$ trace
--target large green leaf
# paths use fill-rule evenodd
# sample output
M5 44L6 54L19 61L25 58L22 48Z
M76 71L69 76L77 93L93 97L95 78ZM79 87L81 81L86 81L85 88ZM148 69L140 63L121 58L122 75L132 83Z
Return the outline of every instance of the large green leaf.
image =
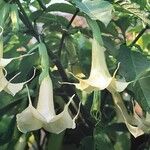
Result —
M140 9L140 5L136 4L137 3L132 3L129 1L120 1L118 6L120 7L121 6L120 10L121 8L121 11L129 12L127 13L133 14L139 18L144 22L150 25L149 13L147 11L143 10Z
M141 54L140 52L132 51L127 46L123 45L120 48L119 54L117 59L118 59L119 62L121 62L120 69L119 68L119 73L129 81L139 78L136 83L133 87L133 89L132 89L135 94L136 99L142 106L144 110L148 110L150 107L150 91L149 93L150 85L150 81L148 77L147 78L143 78L143 76L140 80L140 76L150 68L150 61L147 57L147 56ZM148 73L144 76L148 76L149 73Z
M86 0L82 1L82 2L78 0L75 0L73 1L80 10L88 15L91 19L95 20L99 20L105 24L105 25L109 25L108 24L110 21L112 17L111 14L113 8L111 4L109 2L101 0L96 0L90 1L92 0Z

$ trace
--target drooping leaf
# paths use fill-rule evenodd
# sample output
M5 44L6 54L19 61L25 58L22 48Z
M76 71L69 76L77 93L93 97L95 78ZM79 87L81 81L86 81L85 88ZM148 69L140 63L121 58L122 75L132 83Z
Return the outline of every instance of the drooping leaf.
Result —
M111 13L113 8L111 4L107 1L99 0L90 1L92 0L86 0L82 1L82 2L77 0L73 0L73 1L80 10L88 15L91 19L95 20L99 20L105 24L107 26L111 19L112 18Z

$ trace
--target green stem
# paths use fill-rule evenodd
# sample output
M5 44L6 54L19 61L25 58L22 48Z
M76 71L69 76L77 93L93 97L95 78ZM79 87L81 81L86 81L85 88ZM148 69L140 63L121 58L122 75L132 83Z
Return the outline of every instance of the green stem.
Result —
M147 24L146 27L142 29L136 37L129 46L132 47L133 47L142 35L144 34L147 29L149 29L149 26Z
M0 39L0 58L4 57L3 56L3 36L1 34Z
M38 33L37 33L29 19L26 13L19 0L16 0L16 2L20 10L19 15L19 16L23 22L27 27L29 30L38 41L39 41Z
M39 4L44 11L46 11L46 6L44 4L41 0L37 0Z
M79 12L79 9L76 10L76 11L69 22L69 23L66 28L66 30L64 30L64 31L61 38L59 49L59 58L61 56L61 52L63 47L64 41L67 34L67 32L71 26L71 25L74 20L76 16Z
M101 46L103 46L103 41L101 36L101 32L97 22L96 21L91 19L87 16L86 19L93 33L93 38L94 38L98 41Z

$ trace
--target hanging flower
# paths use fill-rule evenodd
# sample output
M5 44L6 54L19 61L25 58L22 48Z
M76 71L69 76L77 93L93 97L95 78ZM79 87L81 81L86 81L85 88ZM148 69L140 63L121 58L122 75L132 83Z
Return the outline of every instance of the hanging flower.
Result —
M1 82L0 87L0 93L3 90L10 94L14 96L14 95L22 89L24 84L30 81L34 76L33 74L33 76L30 80L20 83L10 83L14 78L20 74L20 73L16 75L11 79L8 81L6 78L7 72L4 76L3 70L5 70L4 67L5 67L12 61L16 59L19 59L33 54L34 53L22 55L18 57L8 58L3 58L3 39L2 32L3 34L3 29L4 28L0 27L1 28L0 39L0 84Z
M115 75L118 69L118 67L116 70L113 75L114 76L111 76L108 70L105 58L105 48L99 44L97 40L95 39L93 39L92 42L92 54L91 71L88 79L83 79L76 77L79 81L79 83L72 83L62 82L65 84L72 84L76 86L76 88L77 88L83 91L83 90L89 93L93 91L102 90L110 86L114 88L116 91L120 92L124 90L130 82L126 82L120 81L115 78Z
M127 125L126 126L130 132L134 137L137 137L143 134L144 134L143 130L142 130L137 126L137 122L135 118L134 119L133 115L129 115L125 106L119 93L115 92L113 92L111 93L114 101L115 107L116 105L116 109L117 117L119 122L123 122Z
M16 96L14 95L19 92L23 87L25 84L32 80L35 74L35 70L34 69L34 73L32 77L28 80L24 82L18 83L11 83L12 80L17 77L20 73L17 74L12 78L8 81L6 78L6 75L4 75L3 71L0 67L0 84L1 82L0 87L0 92L4 90L6 92L12 95L12 96Z
M48 74L41 82L41 85L40 85L38 102L36 110L32 105L32 103L29 95L29 91L28 90L29 102L29 106L23 111L19 114L17 116L17 125L19 130L24 133L42 128L49 132L58 134L68 128L72 128L73 129L76 127L75 120L77 118L79 111L78 112L76 116L72 119L71 115L69 113L68 107L71 102L73 99L73 97L71 97L69 102L65 105L64 109L60 114L56 115L54 107L53 95L53 91L52 82L49 76Z

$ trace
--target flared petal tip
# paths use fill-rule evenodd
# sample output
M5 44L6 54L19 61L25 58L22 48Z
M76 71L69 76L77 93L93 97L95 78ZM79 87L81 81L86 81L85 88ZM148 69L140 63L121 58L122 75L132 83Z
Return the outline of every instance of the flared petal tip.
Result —
M17 126L19 130L20 131L24 133L26 133L30 131L36 130L42 128L42 124L44 123L40 122L42 121L38 119L40 118L39 116L35 116L34 110L35 112L36 110L37 109L33 110L35 109L30 106L29 105L26 109L19 114L16 115L17 121Z

